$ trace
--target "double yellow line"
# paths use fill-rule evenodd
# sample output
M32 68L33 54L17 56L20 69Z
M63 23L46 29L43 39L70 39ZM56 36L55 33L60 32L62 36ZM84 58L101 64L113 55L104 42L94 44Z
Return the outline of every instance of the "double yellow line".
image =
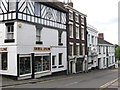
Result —
M117 81L119 78L116 79L111 81L99 87L100 88L105 88L110 85Z

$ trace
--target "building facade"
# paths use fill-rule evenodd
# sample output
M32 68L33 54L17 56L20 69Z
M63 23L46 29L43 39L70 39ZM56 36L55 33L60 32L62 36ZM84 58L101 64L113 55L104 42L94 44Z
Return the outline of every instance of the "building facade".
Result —
M97 60L98 62L98 55L97 50L98 40L97 42L98 36L98 32L96 28L90 25L88 25L87 28L88 33L87 38L88 52L88 70L89 70L93 69L97 67L97 62L98 64Z
M103 69L107 68L114 67L115 63L115 45L112 44L105 40L104 41L104 36L101 32L102 35L98 35L101 37L98 37L98 69Z
M87 44L87 28L86 19L86 15L81 13L73 8L73 3L71 2L69 2L64 5L67 10L68 10L67 17L67 26L68 24L67 31L67 54L68 58L67 56L68 64L68 73L75 73L82 72L86 70L87 70L87 50L86 52Z
M66 10L63 8L52 2L35 2L31 0L28 1L24 0L18 0L18 2L8 2L8 0L1 0L0 5L0 56L0 73L3 75L8 75L16 77L18 79L32 78L36 78L47 75L50 75L55 72L66 71L67 69L67 44L66 37L67 39L66 28Z

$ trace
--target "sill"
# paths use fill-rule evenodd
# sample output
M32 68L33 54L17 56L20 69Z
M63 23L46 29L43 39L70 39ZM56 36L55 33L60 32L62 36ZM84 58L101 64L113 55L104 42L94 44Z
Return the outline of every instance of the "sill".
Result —
M43 44L43 42L41 41L36 41L36 44Z
M15 41L15 39L5 39L4 43L14 43Z
M57 66L52 66L52 68L57 68Z
M63 43L59 43L58 45L63 46Z
M63 66L58 66L58 68L63 68L65 66L61 65Z

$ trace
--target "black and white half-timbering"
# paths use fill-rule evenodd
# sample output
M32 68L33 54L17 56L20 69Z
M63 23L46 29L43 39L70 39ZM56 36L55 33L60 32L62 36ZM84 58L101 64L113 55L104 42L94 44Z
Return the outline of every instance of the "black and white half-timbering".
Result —
M2 75L8 75L16 77L18 79L32 78L36 78L47 75L50 75L55 72L66 71L67 67L67 58L66 37L66 10L56 4L51 2L36 2L29 0L29 2L24 0L18 0L18 2L8 2L8 0L0 0L0 65L1 63L0 72Z

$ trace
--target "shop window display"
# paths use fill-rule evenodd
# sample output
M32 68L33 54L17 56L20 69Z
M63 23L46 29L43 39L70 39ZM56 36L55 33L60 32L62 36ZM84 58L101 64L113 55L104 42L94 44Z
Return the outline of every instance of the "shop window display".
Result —
M7 53L0 53L0 57L2 65L1 69L3 70L7 70Z
M50 61L49 63L50 57L48 56L35 56L35 72L38 72L50 70Z
M27 74L31 73L31 68L30 61L30 57L20 57L20 75Z

